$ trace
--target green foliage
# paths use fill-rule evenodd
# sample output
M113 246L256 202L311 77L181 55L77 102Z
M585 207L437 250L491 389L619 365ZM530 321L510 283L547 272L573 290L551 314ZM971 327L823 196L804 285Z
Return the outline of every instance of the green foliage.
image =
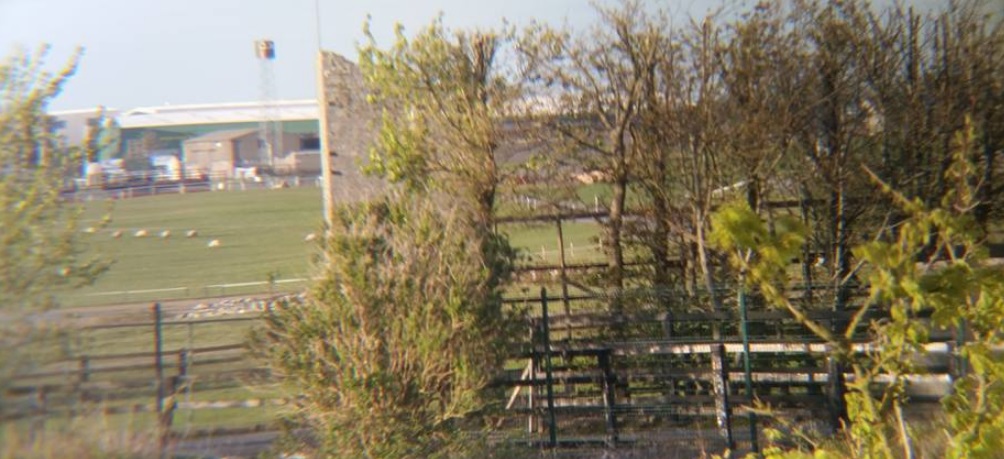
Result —
M802 309L787 299L784 290L787 283L786 271L789 261L798 254L806 238L805 226L796 219L783 217L776 220L772 229L750 207L746 201L736 201L724 206L712 215L712 230L708 240L712 246L729 254L730 263L739 273L740 280L747 286L758 289L768 303L788 310L798 320L819 336L828 341L835 342L836 338L824 326L809 319ZM840 349L846 349L846 343L840 342Z
M121 129L116 119L107 115L104 107L99 107L99 112L96 120L88 125L83 144L82 160L89 162L96 162L112 158L118 155L121 145Z
M34 55L16 52L0 64L0 184L0 269L0 305L6 311L32 310L52 305L49 293L54 287L91 281L102 267L100 263L78 258L77 229L79 207L68 204L59 196L61 188L79 169L80 151L62 147L59 138L53 131L51 119L44 111L76 68L76 57L54 76L42 69L47 48L40 48Z
M387 198L373 203L341 208L335 213L331 236L324 242L321 278L303 304L291 304L267 316L265 330L257 337L279 373L302 398L297 416L318 432L323 453L339 457L413 458L474 456L484 442L476 419L486 411L486 386L501 368L512 319L503 313L499 286L511 269L511 252L504 243L484 238L461 212L440 210L420 198Z
M773 447L765 450L766 458L837 457L893 458L914 456L913 434L902 412L905 396L906 375L917 373L911 362L924 353L932 330L963 328L966 332L965 343L957 351L957 357L967 363L969 371L956 380L953 393L943 401L949 438L944 457L998 457L1004 435L1004 362L993 352L1004 343L1000 330L1004 319L1004 272L988 263L977 224L970 211L978 204L970 184L977 170L969 161L976 146L974 133L967 121L955 138L952 165L946 170L945 181L953 186L944 196L940 208L928 209L918 199L910 200L877 179L885 194L897 203L906 217L895 233L855 248L855 256L862 260L871 294L867 305L858 311L840 336L810 321L783 295L766 295L774 304L789 309L796 318L833 346L836 355L850 364L855 376L846 395L849 421L845 431L847 448L818 446L813 454ZM776 292L778 283L783 281L783 269L802 237L798 225L779 224L770 232L764 222L745 205L725 206L715 217L714 240L721 249L731 251L733 263L741 270L749 273L750 284L767 292ZM867 311L876 307L888 312L888 318L871 321L870 351L852 353L848 342ZM933 312L929 322L916 317L923 311ZM877 386L880 377L888 378L891 382Z
M710 242L719 248L734 255L731 259L734 268L745 272L750 283L757 285L764 283L775 285L785 283L785 268L790 261L799 256L806 239L805 225L796 218L783 216L774 220L772 229L765 224L758 215L751 210L747 201L735 201L724 206L712 216L712 232L709 238ZM751 259L755 251L755 260Z
M379 49L366 23L365 30L369 42L360 49L360 67L370 93L369 100L383 109L379 133L369 161L369 172L414 189L449 190L469 200L486 220L493 210L496 191L501 175L496 156L500 143L500 125L507 101L513 98L513 90L500 73L495 58L505 35L494 31L452 31L445 28L440 18L409 39L399 25L396 29L396 40L389 49Z
M0 62L0 312L4 317L0 326L0 348L16 349L29 343L43 331L27 320L27 315L54 306L52 291L62 286L79 286L90 282L107 267L105 263L82 257L78 236L79 207L66 202L59 194L64 184L78 173L81 163L81 150L74 148L65 148L54 131L52 120L46 113L47 107L76 68L76 56L54 75L44 70L44 59L48 49L42 46L33 55L19 50ZM25 361L25 352L4 352L0 360L0 384Z

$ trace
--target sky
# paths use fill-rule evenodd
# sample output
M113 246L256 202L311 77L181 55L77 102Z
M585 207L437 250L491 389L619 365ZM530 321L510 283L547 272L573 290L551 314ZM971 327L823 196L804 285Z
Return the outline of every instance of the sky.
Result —
M51 68L65 61L78 45L86 48L79 69L51 108L56 110L90 108L100 105L120 109L154 105L252 101L261 99L261 68L254 54L254 40L267 37L275 42L276 58L272 65L277 99L314 98L314 65L317 47L316 6L320 7L321 45L356 60L356 45L363 41L362 26L368 14L372 19L372 28L380 43L390 44L395 23L401 22L407 31L415 31L442 13L446 24L453 28L500 25L503 18L514 24L525 24L534 19L555 24L581 25L591 22L594 11L587 0L317 0L262 0L0 0L0 54L5 55L17 46L33 49L44 42L53 46L48 59ZM690 0L698 4L712 0Z
M77 72L50 108L56 110L92 108L100 105L120 110L155 105L253 101L262 98L262 73L254 52L254 40L265 38L275 41L274 94L277 99L304 99L315 97L314 66L318 40L316 25L320 19L322 47L356 59L356 45L363 41L362 24L369 15L379 44L388 45L392 39L394 23L402 23L406 31L415 31L442 13L447 27L498 26L504 20L520 26L535 21L581 28L593 22L596 16L589 0L315 0L267 0L0 0L0 56L18 47L31 50L46 42L52 47L47 63L52 69L65 62L79 45L86 49ZM668 6L676 14L701 16L722 4L722 0L653 0ZM613 4L617 0L596 0L600 4ZM745 0L724 0L734 5Z

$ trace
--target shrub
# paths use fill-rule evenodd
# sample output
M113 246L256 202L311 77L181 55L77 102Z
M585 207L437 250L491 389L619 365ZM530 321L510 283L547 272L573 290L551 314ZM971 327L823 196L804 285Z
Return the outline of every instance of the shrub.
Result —
M322 454L342 457L462 457L485 443L476 421L486 410L486 386L502 366L510 321L503 311L498 285L510 272L511 249L493 236L480 234L459 209L441 210L425 199L387 198L377 202L338 209L330 233L322 245L321 277L302 304L291 304L270 313L257 340L269 354L277 372L301 398L295 417L314 430Z

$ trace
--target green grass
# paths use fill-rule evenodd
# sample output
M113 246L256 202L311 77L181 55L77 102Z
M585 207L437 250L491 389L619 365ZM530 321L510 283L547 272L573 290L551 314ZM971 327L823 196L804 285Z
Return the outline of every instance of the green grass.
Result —
M162 348L166 351L181 349L200 348L243 343L249 334L251 328L259 324L255 319L223 322L178 324L166 324L162 326ZM154 352L154 331L152 327L133 327L87 330L79 330L75 338L80 344L79 354L91 356L112 355L128 352Z
M320 193L315 187L277 190L258 190L239 192L209 192L180 195L164 195L117 201L112 212L113 222L98 233L85 235L90 251L114 262L110 270L93 285L63 296L64 305L109 303L178 297L240 294L268 290L268 285L222 288L213 285L267 281L271 272L281 279L306 277L310 271L310 261L315 245L304 242L304 236L321 228ZM86 226L97 220L106 209L106 203L91 203L88 207ZM182 289L176 291L106 295L109 292L164 289ZM144 228L151 235L137 239L133 233ZM163 239L157 235L163 230L171 230L171 238ZM185 238L185 232L194 229L200 234L194 238ZM206 244L215 239L220 241L220 247L210 248ZM118 239L111 237L116 230L124 234Z
M95 234L81 234L89 253L113 262L111 268L92 285L58 295L65 306L80 306L269 292L269 275L279 279L305 279L312 273L311 260L318 246L303 241L307 234L319 232L321 225L320 189L306 187L279 190L252 190L240 192L209 192L143 197L113 202L111 223ZM515 247L520 248L530 262L558 263L556 226L551 223L539 225L503 225L501 230L509 234ZM599 229L595 222L565 222L566 260L570 263L593 261L600 257L596 245ZM97 224L110 207L106 202L87 203L83 228ZM291 291L303 288L304 282L275 284L277 291ZM194 238L185 238L185 232L194 229L200 234ZM215 239L220 241L220 247L210 248L206 244ZM149 233L147 237L133 237L141 228ZM171 230L171 238L158 237L163 230ZM111 237L116 230L123 232L120 238Z
M545 224L513 224L501 225L499 230L509 236L511 244L520 250L525 263L538 263L557 264L560 256L557 233L556 224L552 223ZM602 255L597 246L601 228L594 222L563 222L562 227L564 238L566 263L579 263L600 260Z

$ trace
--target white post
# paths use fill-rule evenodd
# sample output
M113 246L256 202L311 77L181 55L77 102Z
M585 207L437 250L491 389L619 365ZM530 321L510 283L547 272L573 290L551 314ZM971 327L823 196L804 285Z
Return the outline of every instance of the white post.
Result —
M331 218L333 211L332 191L333 187L332 166L331 161L332 143L328 113L329 102L325 82L325 53L319 49L317 57L317 92L320 130L322 183L322 192L324 220L329 230L332 224Z

